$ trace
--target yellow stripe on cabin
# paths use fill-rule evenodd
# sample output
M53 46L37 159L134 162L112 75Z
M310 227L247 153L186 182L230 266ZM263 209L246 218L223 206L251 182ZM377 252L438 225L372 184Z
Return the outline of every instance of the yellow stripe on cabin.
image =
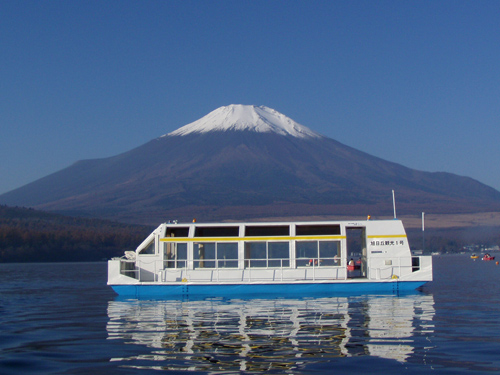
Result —
M327 236L329 235L325 236L284 236L262 237L257 236L255 237L197 237L193 238L183 237L171 237L161 238L160 241L165 242L219 242L252 241L277 241L281 240L285 241L296 240L321 240L334 239L339 240L346 239L346 236L339 235ZM369 235L366 237L370 239L375 238L405 238L408 236L404 234L400 234L396 235Z
M324 236L297 236L293 237L289 236L258 237L198 237L194 238L180 237L169 237L161 238L160 241L165 242L225 242L248 241L276 241L283 240L281 241L300 240L321 240L334 239L339 240L346 239L346 236L338 235L328 235Z

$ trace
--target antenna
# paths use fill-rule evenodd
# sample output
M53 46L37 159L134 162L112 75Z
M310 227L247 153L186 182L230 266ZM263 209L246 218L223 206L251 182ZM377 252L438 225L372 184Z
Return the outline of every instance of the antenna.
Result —
M396 210L395 197L395 193L393 189L392 191L393 203L394 219L396 219Z
M425 251L425 219L425 212L422 212L422 249L424 253Z

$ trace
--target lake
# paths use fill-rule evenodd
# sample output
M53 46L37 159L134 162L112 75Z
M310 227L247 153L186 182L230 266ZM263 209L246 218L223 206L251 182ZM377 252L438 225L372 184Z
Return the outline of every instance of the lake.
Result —
M402 295L374 295L249 299L237 297L226 299L176 300L123 299L118 297L106 284L107 263L0 264L0 374L141 374L162 372L225 373L279 373L386 374L390 373L421 374L470 374L500 372L500 268L495 262L475 261L464 255L434 256L434 281L415 292Z

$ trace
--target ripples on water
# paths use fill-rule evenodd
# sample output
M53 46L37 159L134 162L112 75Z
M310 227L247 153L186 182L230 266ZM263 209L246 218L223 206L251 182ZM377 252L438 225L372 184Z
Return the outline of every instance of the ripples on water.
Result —
M251 299L155 300L119 299L106 285L106 264L0 264L0 374L42 373L93 374L168 372L236 373L241 372L365 374L370 373L471 373L500 371L500 333L498 320L500 316L500 268L492 262L473 261L463 256L435 258L435 281L424 287L423 291L404 295L352 296Z

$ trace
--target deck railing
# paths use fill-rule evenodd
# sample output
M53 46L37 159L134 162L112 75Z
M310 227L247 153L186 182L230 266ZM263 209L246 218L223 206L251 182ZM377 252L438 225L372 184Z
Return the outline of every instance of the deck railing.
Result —
M322 280L343 279L347 278L345 266L341 266L343 263L341 258L336 257L334 258L322 258L319 262L311 261L302 266L291 268L289 259L260 259L254 258L245 260L246 267L244 269L224 267L218 268L210 268L198 267L190 270L186 267L178 268L163 268L164 263L160 260L149 262L141 260L137 261L138 274L139 280L143 281L144 270L142 265L147 265L148 268L153 270L147 274L154 274L154 280L149 280L159 282L188 280L192 281L215 282L241 282L264 281L274 282L278 281L307 280ZM267 264L268 266L264 267L251 266L254 264ZM322 265L330 262L337 265ZM207 262L212 262L215 260L204 260ZM153 267L149 266L154 263ZM277 266L269 266L270 264Z
M325 280L338 280L356 277L366 277L370 279L379 280L389 279L414 272L429 267L432 261L426 256L412 256L409 262L409 257L391 258L391 264L386 264L382 266L376 266L376 262L380 265L381 259L372 259L368 262L366 270L349 271L345 259L333 258L339 265L331 265L325 266L320 262L309 262L304 266L300 266L293 268L289 267L290 259L270 259L279 266L272 267L251 267L252 262L259 264L267 259L245 259L245 269L233 268L199 268L190 269L186 267L180 268L164 268L164 260L153 260L149 261L138 259L134 270L121 268L121 274L143 281L163 282L172 281L232 282L277 282L301 280L310 280L314 281ZM134 261L123 260L121 262L132 263Z

